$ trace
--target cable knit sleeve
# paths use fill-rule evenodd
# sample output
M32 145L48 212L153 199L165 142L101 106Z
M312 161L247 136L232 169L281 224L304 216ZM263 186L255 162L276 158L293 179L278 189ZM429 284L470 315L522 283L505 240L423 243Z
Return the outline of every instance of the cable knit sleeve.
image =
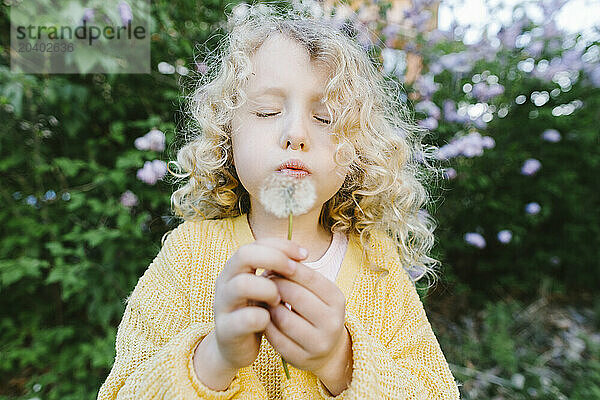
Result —
M368 333L365 323L356 315L346 313L345 323L352 337L353 363L353 373L351 383L347 389L334 398L330 395L323 384L317 379L318 390L323 399L405 399L454 400L460 398L459 390L426 316L422 303L414 286L402 268L390 271L392 284L387 297L383 315L387 315L380 336L375 337Z
M191 261L186 245L186 222L168 235L163 247L140 279L128 300L124 314L118 328L116 340L116 358L109 375L99 391L98 399L150 399L158 398L181 399L236 399L241 390L239 373L226 391L214 391L205 386L198 380L193 367L193 353L199 341L213 329L213 322L191 322L189 312L189 289L184 272Z

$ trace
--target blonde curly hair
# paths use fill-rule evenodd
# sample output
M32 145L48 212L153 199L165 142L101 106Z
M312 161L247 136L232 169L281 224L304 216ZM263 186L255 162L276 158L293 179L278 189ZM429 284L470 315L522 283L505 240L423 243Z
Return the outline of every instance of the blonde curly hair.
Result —
M171 205L175 215L186 220L228 218L249 212L250 205L248 191L241 185L232 162L231 123L235 110L246 101L245 85L252 72L250 57L271 34L280 33L296 40L308 50L312 61L324 63L332 73L325 89L325 103L332 119L331 128L337 144L335 163L349 166L350 170L340 190L322 206L319 222L324 228L360 236L363 249L367 249L372 234L377 230L386 232L396 245L404 268L414 282L423 277L437 277L435 268L439 261L427 256L434 244L435 221L421 208L430 202L429 194L421 182L440 175L442 170L433 166L435 146L422 146L421 141L427 131L414 124L409 110L400 100L402 87L391 79L386 79L381 66L371 60L363 48L351 37L323 18L314 17L297 8L281 9L263 4L238 6L228 17L227 23L229 32L219 44L216 51L206 58L207 71L198 75L191 93L185 98L190 117L184 130L184 145L177 153L177 161L168 161L178 169L170 174L185 182L171 195Z

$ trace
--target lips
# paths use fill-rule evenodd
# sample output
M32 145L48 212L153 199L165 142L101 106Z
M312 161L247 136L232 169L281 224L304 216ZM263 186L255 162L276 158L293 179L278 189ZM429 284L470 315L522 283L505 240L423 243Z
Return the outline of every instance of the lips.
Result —
M307 166L301 160L297 159L291 159L284 162L279 166L277 170L280 171L287 170L291 172L297 171L298 172L305 171L303 172L309 173L311 172Z

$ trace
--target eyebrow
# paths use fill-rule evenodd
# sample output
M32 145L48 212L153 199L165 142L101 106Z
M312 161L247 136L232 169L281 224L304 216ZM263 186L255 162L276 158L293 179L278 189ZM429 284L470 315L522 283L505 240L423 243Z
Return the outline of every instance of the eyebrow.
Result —
M277 87L268 87L251 94L254 96L260 96L270 94L282 96L286 94L286 92L283 88ZM320 100L324 95L324 93L320 92L313 92L311 95L310 99L313 100L318 99Z

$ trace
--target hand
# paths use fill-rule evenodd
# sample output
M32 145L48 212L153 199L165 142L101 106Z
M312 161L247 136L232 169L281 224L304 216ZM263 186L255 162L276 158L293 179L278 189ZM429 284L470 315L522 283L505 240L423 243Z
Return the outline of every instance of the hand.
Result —
M299 369L310 370L327 385L326 379L330 381L334 375L342 379L341 375L346 373L344 366L351 362L351 338L344 324L345 318L345 296L335 284L318 272L311 269L298 262L296 272L286 277L270 276L277 286L282 300L291 306L291 310L282 304L269 306L271 320L264 332L266 337L274 348L287 361Z
M264 238L240 247L230 258L217 278L215 286L215 298L213 308L215 323L215 338L219 354L229 368L238 369L252 364L258 355L263 331L270 322L269 311L264 307L258 306L255 302L263 302L273 305L280 304L280 298L276 284L268 278L254 275L257 268L263 268L284 276L289 276L292 272L289 263L291 259L298 266L297 260L301 260L300 247L292 241L276 238Z

